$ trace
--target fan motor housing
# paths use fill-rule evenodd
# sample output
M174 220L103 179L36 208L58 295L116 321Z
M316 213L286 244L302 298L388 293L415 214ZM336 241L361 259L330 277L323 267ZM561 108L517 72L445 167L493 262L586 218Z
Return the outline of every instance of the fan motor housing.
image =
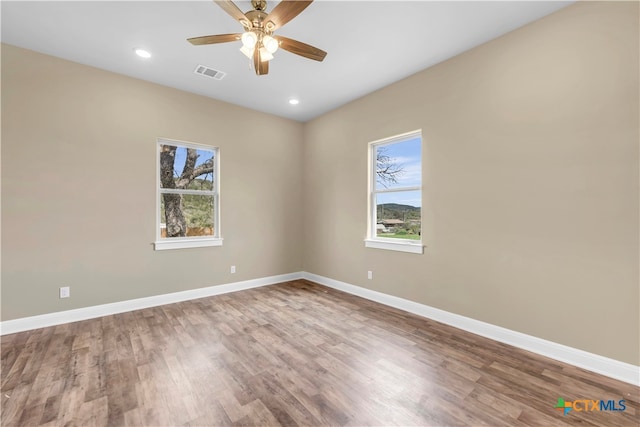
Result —
M252 24L253 28L263 28L263 23L266 18L268 14L260 10L254 10L247 12L245 15L247 18Z

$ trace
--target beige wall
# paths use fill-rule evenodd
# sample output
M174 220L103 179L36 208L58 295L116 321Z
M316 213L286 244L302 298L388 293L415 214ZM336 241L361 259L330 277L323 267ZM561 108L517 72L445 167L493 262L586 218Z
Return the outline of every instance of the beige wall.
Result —
M300 240L291 237L301 233L301 191L299 162L302 148L302 124L10 46L2 46L2 315L3 320L299 271L302 263ZM156 203L156 140L158 136L220 146L223 247L162 251L154 251ZM58 299L58 287L71 285L71 299ZM231 264L238 266L236 275L229 274Z
M638 3L584 3L579 3L329 113L306 124L304 158L305 169L304 270L407 299L639 366L639 190ZM370 141L417 129L423 129L424 146L423 235L427 246L424 256L365 248L367 188L367 145ZM374 280L367 280L367 270L373 270Z
M8 46L2 52L2 320L303 270L358 285L634 364L640 364L639 296L638 3L582 3L575 5L350 104L303 125L208 99ZM156 252L150 247L155 235L155 139L159 136L221 146L223 247ZM368 141L420 128L424 136L424 256L364 248L366 221L366 161ZM59 300L56 292L61 285L71 285L72 299ZM229 265L237 264L238 274L229 275ZM366 280L366 270L374 270L374 280Z

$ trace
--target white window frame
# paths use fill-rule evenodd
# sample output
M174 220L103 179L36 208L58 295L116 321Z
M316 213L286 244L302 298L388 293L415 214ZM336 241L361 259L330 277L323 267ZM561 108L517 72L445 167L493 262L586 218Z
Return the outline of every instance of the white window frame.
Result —
M156 238L154 244L155 250L166 250L218 246L222 246L223 240L221 236L220 211L220 152L219 147L214 146L164 138L158 138L156 144L156 179L155 183L156 187ZM214 199L214 236L197 236L178 238L161 238L161 225L163 220L160 214L162 193L183 194L212 195ZM211 191L201 190L162 189L160 183L160 145L171 145L180 147L191 148L210 151L214 152L214 185Z
M376 227L377 225L377 214L376 195L385 193L415 191L420 191L422 196L422 172L421 175L421 186L415 186L399 187L380 189L376 189L377 178L376 149L381 146L390 145L419 137L421 142L421 156L423 151L422 129L413 131L374 141L368 144L368 207L367 236L364 241L365 247L370 248L389 250L419 254L424 254L424 246L422 240L422 226L423 210L421 207L421 228L420 241L391 238L383 238L377 237Z

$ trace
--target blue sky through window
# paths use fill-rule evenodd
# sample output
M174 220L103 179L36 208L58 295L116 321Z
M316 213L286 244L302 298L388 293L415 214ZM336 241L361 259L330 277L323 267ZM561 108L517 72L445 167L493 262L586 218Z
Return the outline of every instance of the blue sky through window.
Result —
M391 162L397 164L402 168L402 172L397 178L398 183L387 183L384 185L379 182L376 183L376 190L421 186L422 179L421 144L421 137L416 137L406 141L376 146L377 153L388 156ZM414 206L421 207L421 195L419 191L413 191L409 192L394 192L377 195L377 204L395 203Z
M377 146L376 149L378 153L388 156L391 162L402 167L402 172L398 177L398 182L394 184L387 183L386 186L378 182L375 189L393 188L417 186L421 186L421 141L419 137L402 142Z
M174 165L174 176L180 176L183 171L187 152L187 148L185 147L178 146L176 150ZM196 161L196 167L209 160L215 156L213 151L197 149L198 157ZM209 173L209 174L198 177L200 179L209 181L213 181L213 174Z

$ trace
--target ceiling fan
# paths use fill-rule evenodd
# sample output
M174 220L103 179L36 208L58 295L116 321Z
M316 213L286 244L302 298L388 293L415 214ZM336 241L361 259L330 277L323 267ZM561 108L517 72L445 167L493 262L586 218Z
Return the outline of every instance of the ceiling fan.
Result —
M273 34L273 32L292 20L311 4L313 0L282 0L270 13L266 13L266 0L252 0L251 3L254 9L244 13L230 0L214 0L223 10L243 25L245 32L241 33L213 35L190 38L187 40L194 45L204 45L229 42L241 40L243 45L240 51L252 60L257 75L267 75L269 70L269 63L277 49L281 48L295 54L317 61L323 61L327 52L302 42Z

